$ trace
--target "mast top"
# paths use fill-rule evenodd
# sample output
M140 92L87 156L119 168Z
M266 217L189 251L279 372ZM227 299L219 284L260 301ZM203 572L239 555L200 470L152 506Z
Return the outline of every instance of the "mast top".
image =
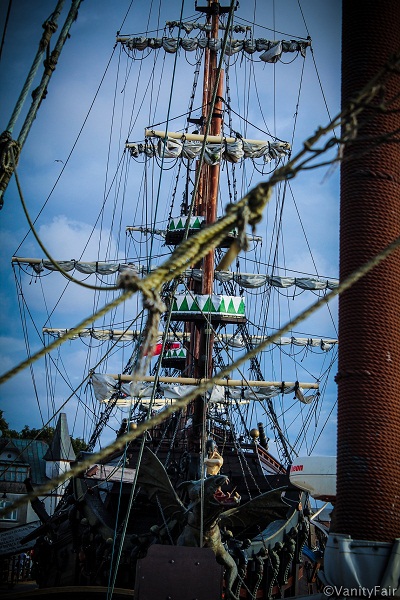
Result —
M196 1L195 4L195 11L205 13L208 15L219 15L228 13L231 9L230 6L223 6L217 1L213 1L207 6L198 6ZM238 0L237 0L236 5L234 9L236 11L239 4Z

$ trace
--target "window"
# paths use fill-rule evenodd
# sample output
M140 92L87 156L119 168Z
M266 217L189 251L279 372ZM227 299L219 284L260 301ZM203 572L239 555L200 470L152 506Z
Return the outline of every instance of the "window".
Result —
M5 515L0 516L0 520L7 521L17 521L18 519L18 513L17 509L13 509L12 511ZM3 509L8 507L12 505L12 503L10 500L0 499L0 509Z
M22 466L7 466L3 463L0 468L0 481L16 482L23 483L28 476L28 467Z

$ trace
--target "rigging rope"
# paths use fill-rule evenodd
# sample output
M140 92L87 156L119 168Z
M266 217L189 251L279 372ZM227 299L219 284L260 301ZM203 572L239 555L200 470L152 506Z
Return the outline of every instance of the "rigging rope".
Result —
M95 314L82 321L74 330L67 333L44 349L4 374L0 378L0 383L6 381L36 360L68 339L91 323L96 318L105 314L112 308L123 302L139 290L149 299L154 299L154 290L160 289L163 284L177 277L196 260L204 257L212 247L217 247L234 225L243 228L244 222L242 216L254 227L261 219L263 210L268 202L273 186L279 182L295 177L301 170L318 167L325 162L315 164L314 160L328 150L337 139L330 138L321 149L314 145L325 135L341 124L347 123L346 136L340 142L344 144L355 136L357 127L357 116L379 94L386 79L392 71L398 69L400 64L400 56L395 56L361 91L351 104L343 110L324 128L320 127L304 144L302 149L285 165L276 170L267 183L260 183L241 199L237 204L228 206L224 217L200 231L177 247L171 257L162 265L156 269L143 280L127 275L127 281L119 283L124 290L121 295ZM237 255L241 248L234 242L219 265L219 269L225 269ZM319 306L328 302L343 290L343 284L312 306ZM375 258L377 264L396 248L397 239ZM366 269L374 268L376 262L372 261L354 275L355 280L361 277ZM293 323L297 324L300 320L295 319ZM352 284L352 280L347 283L347 287Z
M58 272L59 271L69 281L88 289L95 290L103 289L97 286L90 285L76 279L63 270L59 263L54 260L47 249L43 244L39 236L31 219L25 202L20 183L16 167L16 163L13 150L11 148L11 155L14 167L14 172L19 195L23 209L31 230L40 247L48 259ZM108 291L113 290L117 290L118 286L109 286L104 289Z
M9 17L11 12L12 0L9 0L6 17L3 32L0 48L0 60L1 62L2 50L3 52L4 43L7 31Z
M382 251L345 279L337 289L333 290L326 296L320 299L305 311L278 331L274 336L251 351L243 358L230 365L229 369L222 370L217 377L222 377L229 374L231 370L240 366L247 358L251 358L271 343L286 331L317 310L321 305L325 304L348 288L400 246L400 238L397 238ZM286 177L293 176L302 169L306 168L307 163L331 146L327 143L324 149L313 150L313 144L320 138L322 134L332 130L335 125L334 121L324 130L320 130L306 143L304 148L289 164L279 169L273 176L267 185L261 184L239 203L246 202L248 207L255 208L254 215L255 223L260 217L260 209L270 189L270 185ZM340 122L347 116L347 123L351 123L347 133L350 138L354 135L357 115L362 109L381 90L382 80L388 72L399 68L400 58L397 56L362 91L352 104L350 108L341 113L335 120ZM5 514L28 501L53 489L70 477L81 472L91 463L102 459L121 447L121 440L117 441L102 451L92 456L90 460L75 466L71 470L60 477L49 482L47 486L37 488L33 494L29 494L20 501L1 511L0 514ZM194 393L184 397L162 413L151 418L147 423L139 424L137 430L128 434L124 439L123 444L136 438L149 428L161 422L179 408L184 407L195 396L207 390L213 383L214 377L206 382L201 382ZM54 347L59 345L57 339L54 344L21 364L7 373L0 379L0 383L6 381L14 374ZM134 281L128 290L123 293L117 301L122 301L139 289L148 294L149 290L143 282ZM208 235L211 229L216 232L217 238L221 231L221 223L228 221L231 227L232 208L226 218L199 234L206 233L207 243L209 242ZM147 285L157 281L164 270L162 268L155 278L151 275L145 280ZM175 270L179 268L174 255L171 263L174 267L170 279L177 275ZM92 316L81 324L80 328L84 327L86 322L94 320ZM109 309L109 305L102 310L106 313ZM311 157L303 157L310 151ZM183 260L179 257L178 264Z
M168 406L160 413L153 416L147 421L138 424L135 430L124 435L123 439L119 438L101 451L93 454L90 458L75 465L69 470L42 486L38 486L34 491L19 499L11 505L0 510L0 516L6 515L13 509L23 505L36 497L43 495L55 488L68 479L81 473L95 462L99 462L109 456L114 452L122 449L126 443L132 441L150 429L161 423L178 410L188 405L191 400L205 392L214 385L215 381L221 378L228 377L232 370L236 369L247 360L256 356L262 350L275 341L284 333L315 312L322 306L344 291L348 289L370 271L400 247L400 237L398 237L378 254L344 279L338 287L317 301L291 321L286 324L266 341L263 342L226 368L208 380L200 380L194 391L175 401L173 405ZM11 371L0 378L0 383L10 378ZM32 360L28 360L20 365L30 364ZM66 400L58 412L66 405ZM84 382L82 382L77 389L82 386Z
M46 206L52 195L58 183L61 178L66 167L79 140L81 135L90 115L98 95L101 87L104 81L112 60L115 50L115 46L114 48L108 62L91 104L76 138L65 162L62 167L61 171L56 180L41 209L37 215L33 222L35 224ZM19 245L15 253L17 253L19 249L30 233L30 228ZM95 227L98 221L96 221L93 227Z
M73 23L77 18L79 8L82 0L73 0L67 17L53 51L44 64L45 66L45 71L38 87L34 92L33 97L33 101L19 135L18 140L22 147L24 144L37 113L45 91L47 87L53 72L56 67L60 53L69 35L69 31Z
M15 167L14 162L18 162L18 158L23 144L22 140L12 140L12 133L16 122L26 100L28 93L41 62L45 51L49 46L51 37L57 28L57 21L63 6L65 0L59 0L59 1L54 11L43 25L44 31L41 38L37 52L30 70L6 129L1 135L1 157L0 170L1 174L0 181L0 210L3 205L3 194L7 187ZM10 0L7 13L0 53L1 56L7 25L11 7L11 0Z

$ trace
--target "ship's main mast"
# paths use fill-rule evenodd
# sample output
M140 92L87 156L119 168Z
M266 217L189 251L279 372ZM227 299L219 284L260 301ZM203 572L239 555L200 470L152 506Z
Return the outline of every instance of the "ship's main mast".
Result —
M223 114L221 98L223 93L223 73L217 71L217 51L208 47L205 51L201 129L203 135L221 135ZM188 358L192 366L187 362L187 368L197 378L211 378L213 373L213 356L214 330L209 321L202 320L189 324L188 329L190 333L190 343ZM220 168L219 163L215 165L200 164L199 183L195 200L194 207L196 214L204 217L206 223L212 223L216 221ZM219 27L219 15L229 12L230 8L221 6L217 0L208 0L208 6L204 7L196 6L196 10L207 15L207 24L211 26L206 37L213 39L218 39ZM213 293L214 254L212 250L203 260L201 267L203 271L202 283L194 283L193 292L209 296ZM203 398L199 397L194 403L193 428L194 450L198 451L201 446L206 416L206 406ZM215 88L217 88L217 100L214 107L212 101ZM207 132L207 125L210 119L210 125Z

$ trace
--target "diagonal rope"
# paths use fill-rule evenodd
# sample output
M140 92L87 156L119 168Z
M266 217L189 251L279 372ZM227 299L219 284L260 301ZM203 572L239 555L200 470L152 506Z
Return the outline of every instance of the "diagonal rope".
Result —
M154 299L156 291L161 289L163 284L181 275L193 262L201 259L213 248L219 245L235 224L239 230L239 239L244 236L244 229L247 223L254 229L256 224L261 222L263 211L271 196L273 187L279 182L294 178L301 170L318 167L327 163L323 161L316 164L315 159L331 148L337 141L336 137L332 137L319 149L315 144L324 136L339 126L346 127L344 137L339 141L343 145L353 140L357 132L357 117L382 90L385 81L393 71L398 70L400 65L400 55L395 55L361 91L356 98L325 127L319 127L313 135L304 142L303 147L289 162L276 170L268 181L259 184L234 205L228 205L225 216L202 230L178 246L169 259L142 280L128 273L119 286L126 291L97 312L84 320L73 330L71 330L48 346L10 370L0 377L0 384L6 381L38 359L83 329L98 317L102 316L140 290L150 302ZM237 256L242 247L235 239L216 269L225 270ZM342 159L342 152L338 152L337 158L329 160L329 164ZM323 301L327 303L332 296L328 294Z
M0 510L0 517L5 515L14 509L25 504L29 501L43 495L52 490L71 477L77 476L94 464L103 460L115 452L121 450L128 442L132 441L150 429L161 423L176 411L184 407L197 396L204 393L213 386L217 379L228 378L230 373L250 358L254 357L290 329L349 288L396 250L400 247L400 235L378 254L350 275L335 289L328 294L322 297L292 320L287 323L272 336L252 349L240 358L208 380L200 380L194 391L177 400L174 404L167 407L160 413L143 422L138 424L136 429L125 434L101 451L94 454L88 459L75 465L68 471L48 481L45 485L37 487L34 491L22 497L9 506ZM134 375L131 380L135 381Z

